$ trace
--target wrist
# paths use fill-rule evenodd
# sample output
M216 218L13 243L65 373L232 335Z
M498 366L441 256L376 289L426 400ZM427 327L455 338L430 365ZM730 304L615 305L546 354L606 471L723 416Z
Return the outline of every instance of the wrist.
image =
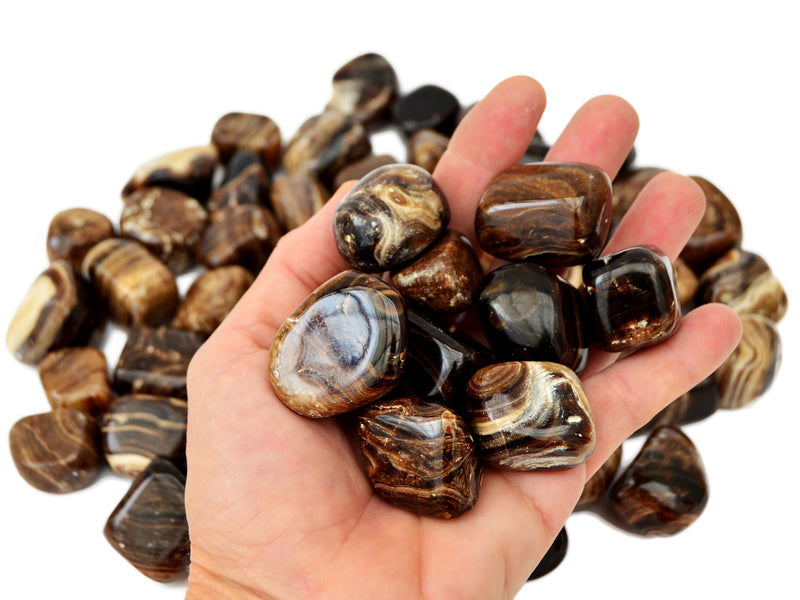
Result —
M277 600L275 597L258 593L250 589L224 578L217 576L198 565L193 563L191 566L185 600Z

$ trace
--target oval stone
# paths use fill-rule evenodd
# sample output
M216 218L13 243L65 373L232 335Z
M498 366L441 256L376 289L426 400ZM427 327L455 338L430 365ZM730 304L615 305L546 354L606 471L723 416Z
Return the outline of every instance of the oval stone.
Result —
M299 414L310 417L325 417L352 410L380 398L397 384L403 371L406 347L406 315L404 301L398 292L375 276L349 271L345 271L326 282L310 295L285 322L275 336L269 359L269 377L276 394L286 406Z
M389 110L397 94L398 82L396 74L392 66L383 56L373 53L368 53L357 57L342 66L333 76L333 90L332 97L326 108L350 115L359 121L366 124L381 120Z

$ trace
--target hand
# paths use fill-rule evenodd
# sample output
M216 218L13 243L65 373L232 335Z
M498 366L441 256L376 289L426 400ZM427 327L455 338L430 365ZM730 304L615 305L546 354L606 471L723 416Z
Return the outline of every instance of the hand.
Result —
M266 373L270 347L277 329L301 301L324 281L348 267L336 250L331 223L336 205L352 184L341 187L322 211L302 227L284 236L246 296L196 355L189 370L188 472L186 502L192 546L192 561L187 598L349 598L512 598L524 583L572 511L586 480L625 439L668 403L710 374L734 348L741 331L736 314L721 305L703 305L684 318L677 333L666 342L617 361L615 356L595 351L582 377L596 425L597 443L592 457L580 467L558 472L524 473L485 469L477 506L453 521L422 518L391 506L374 495L349 438L336 419L311 420L292 413L275 397ZM433 175L452 206L451 226L474 238L473 217L481 192L494 174L517 163L533 136L545 106L545 94L537 82L524 76L503 81L465 117ZM706 205L700 188L689 179L668 172L655 178L644 190L608 244L605 253L647 243L659 246L674 260L698 222ZM634 110L622 99L605 95L589 101L574 116L552 148L546 159L586 162L602 168L613 178L631 147L639 124Z

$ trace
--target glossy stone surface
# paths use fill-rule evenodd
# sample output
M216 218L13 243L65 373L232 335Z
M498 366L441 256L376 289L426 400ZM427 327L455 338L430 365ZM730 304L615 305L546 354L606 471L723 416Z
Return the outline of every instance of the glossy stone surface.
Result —
M218 153L216 147L211 145L186 148L171 152L152 159L143 164L137 169L123 188L122 193L123 198L137 190L146 187L158 186L177 189L202 202L206 200L210 192L214 171L219 161Z
M42 386L52 409L71 408L80 409L93 414L99 414L106 410L112 398L112 391L110 386L107 362L104 354L95 347L69 347L56 350L47 354L38 365L38 371Z
M184 578L188 574L190 545L184 504L185 478L170 462L158 460L153 462L132 484L129 490L108 518L103 531L105 537L112 547L143 574L157 582L169 582Z
M760 315L750 314L740 314L743 330L740 342L731 354L713 375L719 389L719 408L730 409L740 408L751 403L761 396L770 386L780 366L782 355L781 339L776 326L772 321Z
M610 492L611 506L626 526L636 533L648 536L670 536L684 530L696 520L705 508L708 498L708 484L702 461L694 445L684 433L674 427L662 427L655 430L645 442L639 453L614 484Z
M622 446L619 446L585 484L581 495L576 505L576 509L582 509L592 505L602 497L611 485L616 475L622 460Z
M227 164L236 152L242 150L248 150L256 154L265 166L274 167L279 163L281 148L281 135L278 125L267 116L249 113L232 112L222 116L214 126L211 136L211 142L218 149L221 163Z
M196 263L196 255L208 217L207 212L197 200L179 191L167 188L151 187L138 190L126 196L120 219L120 233L122 237L138 241L175 273L183 273Z
M312 293L285 322L275 336L269 359L269 376L274 390L284 404L299 414L311 417L324 417L352 410L380 398L397 384L403 371L406 347L406 320L405 305L399 293L375 276L346 271L329 280Z
M366 271L383 271L408 262L418 255L434 241L449 222L450 213L447 201L429 173L414 165L400 164L378 168L362 179L346 194L337 207L334 217L334 232L339 253L356 269Z
M698 301L702 303L719 302L726 304L741 314L746 313L759 314L778 324L786 312L788 302L785 290L764 259L755 253L735 248L725 253L710 267L702 275L699 282Z
M690 390L673 401L655 416L643 427L637 433L647 432L663 425L679 426L696 422L706 419L716 412L719 402L719 389L714 377L709 376Z
M462 312L471 306L477 297L483 274L483 269L469 241L463 234L448 228L439 238L409 264L391 272L390 281L407 300L430 311L444 313Z
M656 167L638 167L619 174L613 182L612 217L612 231L616 230L617 226L647 183L657 175L666 171L665 169Z
M524 471L573 467L585 461L591 454L595 445L595 429L589 405L577 376L568 368L556 363L530 361L501 363L481 368L470 380L467 387L466 415L484 463L497 468Z
M450 138L436 131L424 129L414 133L408 140L407 145L407 162L421 167L427 171L432 173L445 151L449 143Z
M583 269L583 276L594 341L600 347L610 352L638 349L665 340L675 332L680 320L680 306L674 272L668 257L659 250L651 247L636 247L600 258L585 265Z
M321 114L310 118L304 122L288 143L283 158L283 164L289 173L308 173L318 178L326 185L330 185L339 170L345 166L371 153L371 144L365 128L354 118L335 111L326 111Z
M255 275L260 271L282 234L281 228L271 211L266 207L255 205L227 206L211 213L210 222L204 232L200 252L200 258L204 265L210 269L231 265L238 265L246 268Z
M528 261L551 267L564 267L587 262L599 254L608 238L612 205L611 183L607 175L596 167L578 163L537 163L512 167L500 173L492 179L482 195L475 215L475 229L478 241L483 249L494 256L511 261Z
M94 210L83 208L72 208L57 213L50 222L47 235L47 255L50 262L63 259L68 262L76 273L80 272L82 260L90 248L97 243L103 240L114 236L114 226L106 216Z
M110 317L124 327L131 324L160 324L171 317L178 303L178 291L175 277L169 269L142 245L136 241L117 238L112 238L95 245L83 260L82 275L91 282L96 292L108 308Z
M233 265L209 270L201 275L192 283L180 305L171 324L173 328L193 331L202 335L210 335L220 324L253 282L253 275L243 267Z
M390 503L420 515L439 518L454 518L468 511L478 501L479 467L478 457L469 428L463 418L451 409L438 403L412 398L401 398L381 400L368 406L358 417L358 429L367 475L378 496Z
M326 108L348 115L365 124L383 120L395 99L398 88L397 76L391 64L379 54L369 53L355 58L338 69L332 79L333 90L332 97Z
M428 84L418 88L397 100L392 109L393 119L406 136L411 136L417 131L424 129L434 130L448 136L452 135L461 108L458 99L450 92L439 86Z
M555 539L546 553L537 566L528 578L528 581L532 581L550 573L562 563L566 555L568 547L568 538L566 528L562 527Z
M336 191L343 183L352 180L359 180L375 169L383 166L400 163L394 156L386 154L380 155L369 154L358 160L347 165L337 172L330 190Z
M121 395L114 399L108 410L103 416L101 430L103 450L109 466L118 474L129 477L135 477L144 470L155 457L163 457L181 461L185 455L187 412L187 401L168 397L145 394Z
M575 371L580 371L585 364L588 354L589 339L586 332L587 312L579 292L564 280L538 265L530 264L508 264L489 272L483 280L477 302L478 310L484 330L496 355L502 360L526 360L558 362Z
M170 396L178 398L186 398L186 372L191 358L204 341L205 337L193 332L163 326L155 328L139 326L131 328L115 368L113 378L114 387L120 393L144 393Z
M313 176L302 173L283 175L274 182L271 192L271 205L277 219L284 230L289 231L303 224L321 209L329 198L329 194L322 184Z
M706 209L701 221L686 244L680 256L696 273L700 274L726 252L730 249L741 245L742 237L742 223L734 205L721 190L704 178L697 176L690 177L702 188L706 198Z
M39 490L52 493L65 493L82 489L92 484L103 468L103 461L99 446L97 422L87 413L78 409L69 408L22 418L13 425L9 434L9 443L12 459L19 473L27 483Z
M244 151L237 153L231 161L225 180L212 194L207 203L208 210L212 212L230 206L235 206L247 204L252 205L268 204L270 189L270 182L269 177L265 169L254 154ZM236 167L237 157L252 157L248 165L234 171L232 168Z

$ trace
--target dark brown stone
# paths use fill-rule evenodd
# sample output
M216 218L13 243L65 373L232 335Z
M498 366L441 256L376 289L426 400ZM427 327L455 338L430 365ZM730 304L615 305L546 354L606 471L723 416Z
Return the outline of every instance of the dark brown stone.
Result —
M562 563L566 555L568 547L568 538L566 528L562 527L552 544L540 562L528 578L528 582L537 579L550 573Z
M289 231L303 224L321 209L329 198L328 190L313 176L302 173L283 175L275 181L271 193L271 205L276 217L285 231Z
M450 92L439 86L428 84L418 88L397 100L392 108L393 120L407 136L411 136L417 131L424 129L431 129L448 136L452 135L461 107L457 98Z
M140 189L147 187L167 187L182 191L201 202L205 202L209 195L214 171L219 162L217 149L212 145L187 148L171 152L157 157L145 163L138 168L124 187L122 193L123 198Z
M622 460L622 446L619 446L609 457L585 484L581 495L576 505L576 509L582 509L592 505L603 496L611 485L616 475Z
M431 130L425 129L416 132L410 137L407 143L407 162L417 165L429 172L432 173L448 146L450 138L438 132Z
M271 211L266 206L246 205L225 207L211 213L210 222L204 233L200 252L202 262L210 269L231 265L241 265L255 275L260 271L282 234L281 228Z
M397 93L398 83L396 74L390 63L383 57L374 53L368 53L353 59L341 67L333 76L333 95L326 108L350 115L360 122L368 125L384 121Z
M376 155L370 154L365 157L346 166L339 171L334 179L332 189L335 192L344 183L351 180L359 180L377 168L388 165L395 164L399 162L396 158L390 155Z
M106 358L100 350L92 347L67 347L48 353L39 364L38 369L41 382L51 406L53 409L70 408L80 409L93 414L99 414L106 410L111 401L112 395Z
M247 150L256 154L264 165L271 168L276 167L280 159L281 147L281 134L278 126L273 120L266 116L248 113L233 112L224 115L219 119L212 130L211 139L212 144L218 149L221 163L227 164L235 153L241 150Z
M193 282L180 305L172 322L172 327L196 332L202 335L210 335L220 324L253 282L253 275L243 267L233 265L209 270L201 275Z
M250 164L232 177L227 178L223 184L212 193L207 205L209 211L216 211L225 207L243 205L265 205L269 202L270 184L269 176L261 163L257 161ZM242 155L238 152L237 156Z
M47 256L51 262L60 259L67 260L76 273L80 273L82 261L85 255L92 246L103 240L114 236L114 226L106 216L94 210L83 208L72 208L57 213L50 222L47 237Z

